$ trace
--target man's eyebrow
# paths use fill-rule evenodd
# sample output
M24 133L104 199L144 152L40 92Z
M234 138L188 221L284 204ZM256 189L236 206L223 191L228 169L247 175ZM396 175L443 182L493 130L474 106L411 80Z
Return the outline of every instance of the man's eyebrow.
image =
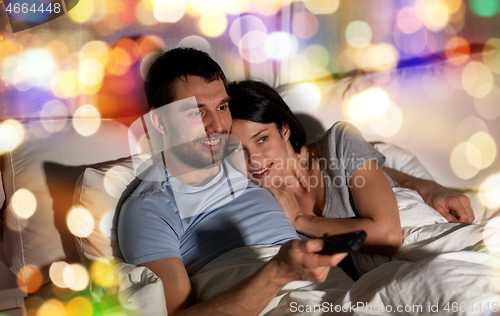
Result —
M266 128L262 130L253 135L251 138L255 138L256 137L260 134L268 130L267 128Z
M195 105L190 103L187 103L182 105L181 106L180 110L183 111L192 110L200 108L205 107L205 104L200 103L199 102L195 108Z
M220 103L221 104L229 103L232 99L232 98L231 96L227 96L227 97L223 99Z

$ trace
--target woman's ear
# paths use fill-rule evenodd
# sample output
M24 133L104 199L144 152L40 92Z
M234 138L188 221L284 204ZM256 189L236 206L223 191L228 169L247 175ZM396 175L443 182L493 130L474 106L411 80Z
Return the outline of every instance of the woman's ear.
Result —
M289 126L286 122L284 122L280 130L280 132L282 139L286 141L289 140L291 132Z
M156 130L162 134L165 134L165 128L163 124L163 120L161 116L159 115L160 113L160 111L158 111L158 108L154 108L154 107L150 109L149 114L151 121Z

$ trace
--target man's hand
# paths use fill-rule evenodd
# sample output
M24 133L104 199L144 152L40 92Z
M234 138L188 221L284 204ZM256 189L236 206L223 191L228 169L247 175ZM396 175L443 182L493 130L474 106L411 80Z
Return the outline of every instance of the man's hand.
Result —
M427 188L422 196L425 202L437 211L450 222L470 223L474 221L475 217L468 197L464 195L441 186L435 183Z
M280 275L285 279L290 281L297 280L304 280L317 282L321 282L325 281L331 267L335 266L339 263L346 257L347 253L343 253L331 255L323 255L317 254L322 248L324 243L322 239L312 239L307 241L293 240L286 243L282 246L279 252L272 260L278 264L278 270Z

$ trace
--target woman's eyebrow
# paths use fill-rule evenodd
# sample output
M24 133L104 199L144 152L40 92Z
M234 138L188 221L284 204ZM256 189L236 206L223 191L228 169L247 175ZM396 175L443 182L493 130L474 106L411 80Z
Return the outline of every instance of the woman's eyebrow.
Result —
M258 136L260 134L268 130L267 128L265 129L264 129L258 132L251 137L254 138Z

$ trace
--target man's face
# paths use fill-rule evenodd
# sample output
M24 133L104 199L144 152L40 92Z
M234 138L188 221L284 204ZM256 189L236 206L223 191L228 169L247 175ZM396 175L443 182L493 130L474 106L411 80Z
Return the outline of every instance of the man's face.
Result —
M175 101L181 100L195 96L197 104L178 103L173 106L167 104L164 122L164 136L168 144L171 144L171 152L181 161L195 168L203 168L223 159L225 145L231 128L232 120L228 105L229 99L222 81L218 80L208 83L202 77L188 76L187 80L179 78L175 83Z

